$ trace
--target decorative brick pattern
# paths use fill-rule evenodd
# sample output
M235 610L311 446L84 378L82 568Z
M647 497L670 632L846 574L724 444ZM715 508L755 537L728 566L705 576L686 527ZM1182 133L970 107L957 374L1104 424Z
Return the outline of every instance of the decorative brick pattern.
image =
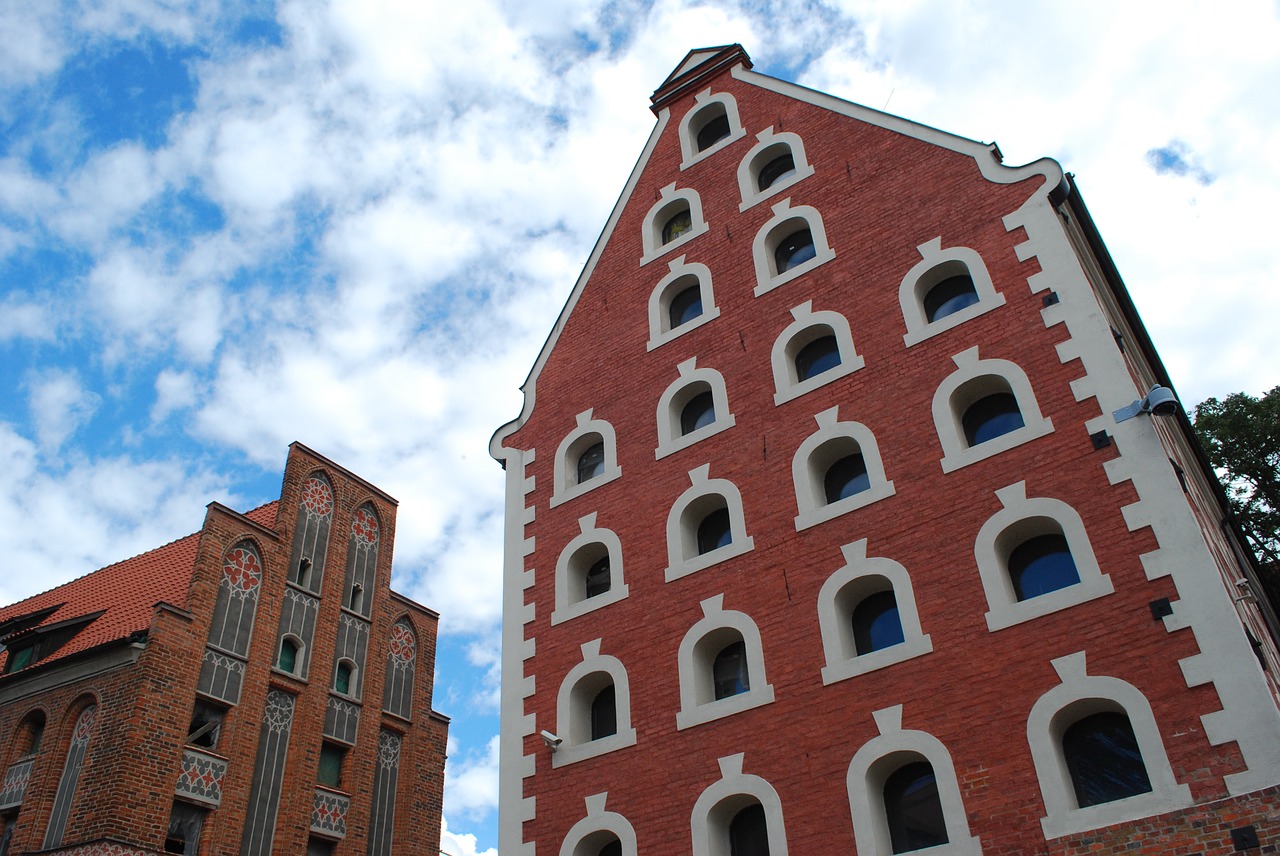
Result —
M319 788L315 790L310 825L312 831L335 837L345 837L347 816L350 808L350 797Z
M222 787L227 771L227 760L187 747L183 753L181 771L175 789L175 793L216 806L222 801Z
M3 782L0 786L0 810L10 808L21 804L27 787L34 759L28 758L14 763L6 770Z

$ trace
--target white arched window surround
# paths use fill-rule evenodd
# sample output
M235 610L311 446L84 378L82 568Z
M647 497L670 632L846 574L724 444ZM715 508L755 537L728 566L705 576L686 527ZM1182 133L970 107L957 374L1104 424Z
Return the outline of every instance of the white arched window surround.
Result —
M669 564L665 571L665 580L669 582L753 550L753 538L747 535L740 491L730 480L709 478L709 464L705 464L689 472L691 486L683 492L673 505L668 517L666 528ZM703 554L697 552L697 528L706 515L723 504L729 512L731 543Z
M1032 708L1027 725L1027 737L1046 809L1042 824L1044 835L1048 839L1169 812L1194 804L1189 787L1175 780L1154 715L1146 698L1135 686L1116 678L1086 675L1086 653L1082 651L1051 661L1061 683L1042 696ZM1086 716L1103 711L1122 712L1128 717L1152 787L1150 792L1092 806L1079 808L1062 749L1063 732L1071 725Z
M582 661L572 668L561 683L557 697L557 716L556 733L563 741L552 755L552 768L567 765L635 744L637 735L631 723L629 684L626 670L618 658L600 654L601 640L595 639L581 645ZM611 682L614 687L617 731L614 735L591 740L591 705L598 692Z
M734 426L737 422L729 409L725 380L718 371L708 368L697 368L695 356L677 365L679 376L660 396L656 412L658 432L658 445L655 451L655 458L660 459ZM712 395L715 417L714 421L685 435L681 435L681 411L695 396L709 389Z
M355 661L349 657L341 657L335 662L333 679L331 686L335 692L350 698L357 697L356 691L359 686L359 668ZM344 693L337 691L337 676L343 665L347 666L349 670L348 691Z
M948 843L927 849L930 856L978 856L982 853L979 839L971 835L952 759L941 742L926 732L901 730L902 706L898 705L872 713L880 735L867 742L854 756L848 769L847 785L857 853L889 854L892 850L883 797L883 789L888 776L907 763L924 759L932 766L948 835Z
M807 161L803 142L798 134L787 132L775 133L772 126L757 134L757 143L740 162L737 174L741 197L740 211L744 211L782 191L814 173L814 169ZM789 152L792 156L796 171L792 175L779 180L763 191L758 190L758 177L762 168L776 158Z
M638 856L637 842L634 830L628 821L620 814L605 810L608 791L585 797L587 815L575 823L566 834L559 851L559 856L597 856L601 847L616 838L621 844L623 856Z
M593 418L593 409L588 409L576 415L576 427L561 441L556 454L553 478L553 493L549 506L554 507L620 477L622 473L617 461L617 449L616 434L611 424L605 420ZM599 475L582 483L577 482L577 471L578 457L597 442L603 443L604 453L604 471Z
M669 263L670 273L661 280L650 295L649 307L650 338L646 348L650 351L720 316L720 309L715 305L711 273L706 265L695 263L686 263L685 256L681 255ZM702 314L674 329L670 327L670 310L672 302L684 289L692 285L695 279L701 294Z
M916 248L923 259L906 274L900 285L899 298L907 330L903 344L910 346L1006 304L1005 297L996 291L989 273L980 255L966 246L942 249L940 236ZM972 280L979 301L954 313L930 323L925 313L924 302L927 292L945 278L966 273Z
M753 255L757 280L754 290L755 296L760 296L808 272L834 258L835 254L828 242L824 224L818 210L810 206L791 207L791 201L788 197L772 206L773 216L759 230L753 241ZM808 228L812 237L815 253L814 257L785 272L777 273L774 253L780 242L802 228Z
M579 519L580 534L571 540L561 552L557 561L555 577L555 607L551 617L551 624L555 625L621 600L627 596L628 588L624 580L621 541L612 530L596 527L597 514L593 512ZM606 555L609 559L610 589L587 599L583 593L586 572L596 561Z
M779 405L862 368L865 364L865 359L856 352L848 320L840 313L833 311L812 311L812 301L807 301L789 310L794 320L776 339L771 352L771 361L775 385L774 404ZM801 349L824 335L834 335L841 361L839 365L805 380L799 380L796 365L796 358Z
M687 243L708 230L708 225L704 219L700 198L697 192L689 187L678 191L673 183L661 189L659 199L646 214L642 228L642 241L643 253L640 264L645 265L672 250ZM665 245L662 240L663 228L673 215L686 208L690 211L691 229Z
M1019 482L995 491L1003 508L984 523L975 540L974 553L989 608L986 618L989 629L993 631L1008 627L1112 593L1114 588L1110 578L1102 572L1079 514L1065 502L1046 497L1027 498L1025 482ZM1058 531L1064 535L1080 578L1079 583L1018 602L1007 564L1009 552L1029 538Z
M703 616L685 635L678 650L681 708L677 715L677 729L681 730L774 702L774 689L767 681L760 634L754 622L744 613L723 609L723 593L701 601ZM744 642L750 690L720 699L714 698L713 663L716 656L725 647L740 638Z
M721 150L744 136L745 132L741 124L735 97L728 93L713 94L709 88L695 95L695 104L682 117L679 128L682 156L681 171ZM708 120L722 112L727 116L730 134L702 151L698 151L696 137Z
M833 407L814 416L819 429L803 441L793 457L792 472L798 512L794 522L798 532L893 495L895 491L893 482L887 479L879 450L872 432L860 422L839 422L838 407ZM827 469L838 460L851 452L855 443L862 455L869 479L869 488L832 503L826 503L824 480Z
M301 679L306 679L307 651L307 646L299 636L293 633L283 633L278 641L276 656L273 668L277 672ZM281 664L281 656L286 641L292 643L295 649L294 670L285 670Z
M718 758L721 778L706 788L698 797L691 815L692 856L730 856L728 841L728 826L737 813L750 804L759 803L765 816L768 834L768 851L771 856L787 856L788 852L781 801L775 789L761 777L743 773L744 753Z
M823 685L827 685L926 654L933 650L930 637L922 631L910 577L901 564L886 558L867 558L867 538L841 547L846 564L825 581L818 595L817 609L826 663L822 670ZM851 620L853 609L867 596L886 590L892 591L897 605L904 638L902 643L861 655L857 655Z
M943 455L941 463L943 471L948 473L1018 446L1052 432L1052 420L1042 416L1030 383L1024 371L1013 362L997 359L980 359L977 345L951 357L958 369L945 379L935 392L932 403L932 412ZM988 395L1005 390L1006 386L1016 399L1024 423L1023 427L971 447L967 444L961 419L970 405Z

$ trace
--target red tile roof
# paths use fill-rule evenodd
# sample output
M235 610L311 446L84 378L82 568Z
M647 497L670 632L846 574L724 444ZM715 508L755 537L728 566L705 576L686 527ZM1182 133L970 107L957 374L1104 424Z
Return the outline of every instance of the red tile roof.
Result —
M149 629L155 604L161 600L186 609L200 533L194 533L158 548L92 572L55 588L0 609L0 626L10 620L51 608L58 607L32 627L10 640L11 645L39 627L45 627L101 612L53 654L36 661L43 664ZM246 513L246 517L260 525L274 529L279 503L274 501ZM0 662L7 662L8 652L0 656Z

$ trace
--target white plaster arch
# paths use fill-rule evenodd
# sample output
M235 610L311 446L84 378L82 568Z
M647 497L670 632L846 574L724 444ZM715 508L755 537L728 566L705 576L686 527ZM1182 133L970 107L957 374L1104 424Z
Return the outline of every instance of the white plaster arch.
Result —
M666 527L669 563L664 573L667 583L750 551L754 548L753 539L746 533L745 520L740 490L728 479L710 479L708 463L689 471L690 485L674 503L668 516ZM697 529L703 518L722 504L729 512L731 540L728 544L701 555L697 550Z
M690 188L678 189L674 183L661 188L659 200L653 204L645 216L642 227L642 240L643 254L639 264L645 265L674 249L687 243L708 230L708 225L704 218L700 197L696 191ZM662 230L670 218L686 207L690 213L691 229L670 242L663 243Z
M756 136L757 142L741 161L738 168L737 176L741 196L740 211L744 211L790 187L814 173L814 168L808 163L803 141L799 135L791 132L775 132L771 125ZM759 175L762 168L776 158L790 152L796 169L793 174L779 180L764 190L759 190Z
M605 809L608 792L604 791L585 798L587 814L570 828L560 847L559 856L597 856L601 847L615 838L621 843L622 856L638 856L636 835L630 823L620 814Z
M941 236L916 247L922 258L904 277L900 285L899 298L907 331L904 337L904 344L909 346L945 331L1005 304L1005 296L996 291L988 270L980 255L969 247L953 247L943 250ZM966 273L972 280L977 298L977 302L943 318L929 322L925 314L924 299L930 289L945 278Z
M710 785L699 795L691 815L692 856L730 856L728 837L728 825L736 813L751 803L760 803L766 819L769 856L788 856L788 852L781 801L775 789L762 777L743 773L744 753L718 758L721 778Z
M737 420L729 409L726 386L723 376L712 368L697 368L697 357L692 357L676 366L679 376L660 396L656 412L658 432L658 445L655 451L655 459L660 459L734 426ZM709 389L712 395L715 417L714 421L687 434L680 434L681 411L699 393Z
M792 474L797 506L795 525L798 532L894 495L894 483L887 479L882 459L873 434L864 424L852 421L839 421L838 405L814 416L818 429L803 441L792 458ZM869 478L868 489L830 503L825 502L824 479L827 470L837 459L856 450L862 454Z
M823 220L817 209L810 206L792 206L788 197L772 206L773 215L760 229L754 238L752 247L757 283L754 289L755 297L764 294L811 271L835 257L835 252L829 245ZM780 242L801 228L809 228L815 252L814 257L787 271L779 273L776 269L774 252Z
M551 625L555 625L624 599L628 594L628 587L625 581L621 541L611 529L596 527L597 514L593 512L579 519L580 534L568 543L558 557L555 574L555 606L551 616ZM607 555L609 560L610 580L609 590L588 598L579 593L585 581L585 572L595 561Z
M620 477L622 472L617 461L617 444L615 430L608 421L593 417L593 407L577 414L575 428L566 435L559 445L556 454L553 476L553 493L549 506L554 507ZM577 459L595 442L602 442L604 451L604 471L599 475L579 484L577 478Z
M582 660L569 671L561 683L557 696L556 734L563 741L552 754L552 767L557 768L636 744L636 732L631 723L629 681L624 665L616 657L600 654L602 639L595 639L581 644ZM615 734L591 740L591 703L597 692L610 683L614 686L617 727Z
M681 708L677 715L677 729L681 730L774 702L774 691L766 677L761 639L757 625L744 613L723 609L724 594L719 594L700 602L703 616L684 636L679 647L678 656ZM714 698L712 666L715 657L726 645L740 638L744 644L747 660L750 687L747 691L719 699Z
M679 134L682 156L681 171L725 148L745 135L739 116L736 100L733 95L726 92L714 94L709 88L695 95L695 104L683 116L679 125ZM729 134L704 150L698 151L696 137L708 121L718 115L722 110L728 120Z
M775 385L774 404L779 405L862 368L865 364L864 358L856 352L848 320L843 314L828 310L816 312L812 310L812 301L806 301L790 310L793 320L777 337L771 350L771 363ZM840 358L839 365L803 381L797 376L796 357L800 350L813 341L829 333L835 338Z
M651 293L648 306L650 335L647 350L652 350L719 317L721 311L715 304L711 273L707 265L696 263L685 263L686 256L682 255L669 262L669 273L662 278ZM696 283L700 291L702 306L702 314L675 328L671 328L670 315L671 304L676 296Z

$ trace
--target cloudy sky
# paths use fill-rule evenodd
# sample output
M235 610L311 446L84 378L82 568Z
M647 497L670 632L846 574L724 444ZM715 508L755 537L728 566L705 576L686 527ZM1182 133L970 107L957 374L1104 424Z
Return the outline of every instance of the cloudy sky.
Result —
M691 47L742 42L762 71L1000 147L1010 165L1052 155L1075 174L1186 405L1241 389L1256 394L1280 383L1276 198L1280 198L1280 5L1235 1L1227 14L1193 2L976 3L957 0L642 2L635 0L312 0L53 0L0 4L0 564L0 603L10 602L197 529L210 499L244 510L276 497L287 444L297 439L376 483L401 500L394 585L443 614L435 706L453 717L443 849L455 856L496 853L496 766L501 474L485 450L491 432L520 411L519 388L654 123L647 97Z

